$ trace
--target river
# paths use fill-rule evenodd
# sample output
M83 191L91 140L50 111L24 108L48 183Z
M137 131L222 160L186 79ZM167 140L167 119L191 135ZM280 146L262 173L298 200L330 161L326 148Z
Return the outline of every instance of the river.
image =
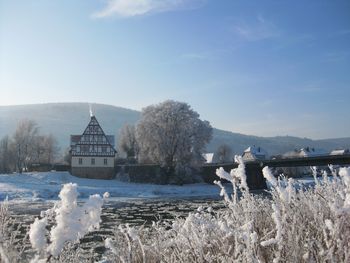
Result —
M99 259L105 250L104 243L105 239L113 236L113 229L117 228L119 224L140 225L145 225L146 227L152 224L152 221L169 220L179 217L185 217L191 212L196 212L199 206L205 208L212 207L215 211L225 207L224 203L221 198L217 196L204 197L200 197L166 198L149 198L145 199L139 198L113 198L104 203L102 210L100 229L89 233L80 240L82 249L88 250L93 254L95 259ZM29 228L30 224L34 222L35 217L39 217L41 212L53 207L55 201L46 201L44 202L36 202L10 203L9 208L11 215L14 219L19 229L16 239L21 240L25 240L26 250L25 257L32 255L33 251L30 247L29 240L24 238Z

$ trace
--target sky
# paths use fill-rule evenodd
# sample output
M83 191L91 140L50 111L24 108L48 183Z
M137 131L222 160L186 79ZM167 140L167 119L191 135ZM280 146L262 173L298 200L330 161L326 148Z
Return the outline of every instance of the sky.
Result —
M202 119L208 120L214 127L239 133L262 136L288 135L318 139L350 136L350 1L324 0L292 1L200 0L0 0L0 105L11 105L56 102L85 102L109 104L136 110L170 99L189 103Z

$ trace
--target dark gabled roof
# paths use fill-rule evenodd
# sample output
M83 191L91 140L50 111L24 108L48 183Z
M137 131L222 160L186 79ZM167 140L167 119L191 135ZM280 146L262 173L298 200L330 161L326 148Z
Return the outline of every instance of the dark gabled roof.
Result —
M71 135L71 141L70 139L71 143L71 146L77 144L80 140L82 135Z
M92 115L89 123L85 129L82 135L71 135L71 147L75 145L80 143L82 139L83 135L100 135L105 136L105 137L107 141L112 147L112 148L116 154L117 152L114 147L115 147L115 142L114 135L106 135L103 130L96 118L96 117ZM91 126L98 127L98 131L95 130L93 133L91 133L89 127Z
M106 137L109 143L114 147L115 146L115 142L114 135L106 135Z

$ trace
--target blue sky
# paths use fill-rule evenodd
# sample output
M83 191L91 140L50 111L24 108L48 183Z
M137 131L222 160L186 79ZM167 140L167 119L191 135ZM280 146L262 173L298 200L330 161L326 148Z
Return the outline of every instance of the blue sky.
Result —
M0 0L0 105L26 104L52 102L92 102L109 104L139 110L148 105L171 99L187 102L215 127L240 133L264 136L287 135L315 138L350 137L349 107L350 90L350 1L311 1L181 0L22 0Z

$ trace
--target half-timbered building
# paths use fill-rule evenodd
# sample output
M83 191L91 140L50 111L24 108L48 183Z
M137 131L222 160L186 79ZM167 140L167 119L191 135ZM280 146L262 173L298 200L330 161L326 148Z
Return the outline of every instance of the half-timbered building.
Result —
M91 115L91 119L88 125L82 135L71 135L71 173L76 176L85 178L102 179L109 179L113 178L115 174L114 163L115 156L117 152L114 147L114 135L106 135L97 120L95 116Z

